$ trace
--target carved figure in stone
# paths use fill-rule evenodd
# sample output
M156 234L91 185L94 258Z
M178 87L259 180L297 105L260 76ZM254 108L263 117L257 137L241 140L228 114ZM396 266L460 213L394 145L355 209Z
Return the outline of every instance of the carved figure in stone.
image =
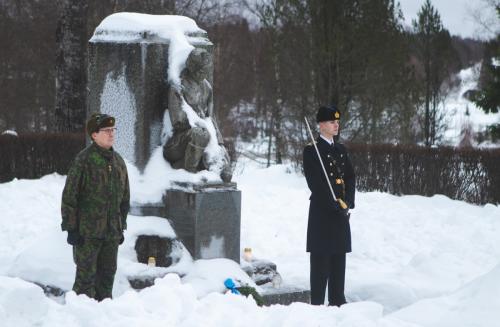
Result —
M171 163L172 167L178 169L182 168L193 173L209 168L212 164L222 164L221 177L224 182L230 182L232 175L229 156L223 144L223 140L213 112L213 93L209 78L213 66L211 54L207 50L200 48L195 48L190 54L186 62L186 66L181 75L181 86L170 86L168 94L168 108L173 130L173 134L163 147L163 155L166 160ZM212 122L215 129L217 141L222 150L221 157L218 162L210 162L205 150L210 140L210 134L206 124L207 118ZM195 126L191 126L186 112L183 108L183 99L200 119L190 119L196 121Z

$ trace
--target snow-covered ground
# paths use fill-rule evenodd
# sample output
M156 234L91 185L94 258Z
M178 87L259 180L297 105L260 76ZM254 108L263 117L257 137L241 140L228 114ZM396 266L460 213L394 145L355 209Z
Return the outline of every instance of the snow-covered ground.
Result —
M285 306L258 307L253 300L230 294L222 294L224 278L231 277L246 280L236 263L224 259L192 261L187 254L173 269L187 275L181 278L172 273L157 279L155 285L140 292L132 290L126 280L126 276L136 274L163 275L169 271L136 263L133 247L137 235L154 231L170 237L174 233L165 221L154 217L145 218L130 216L125 244L120 249L114 299L98 303L84 296L76 296L72 291L59 298L47 298L39 287L25 280L51 284L66 289L71 288L74 270L70 248L65 242L65 233L60 232L60 199L65 176L49 175L37 180L16 180L0 186L0 326L289 326L495 326L500 320L500 208L494 205L476 206L439 196L429 198L418 196L398 197L379 192L357 193L356 209L352 213L353 252L348 255L346 295L350 303L340 308L316 307L301 303ZM235 178L242 193L242 224L241 247L251 247L255 256L276 262L284 283L308 288L309 266L305 243L309 191L303 177L286 166L276 166L264 169L250 163L239 162Z

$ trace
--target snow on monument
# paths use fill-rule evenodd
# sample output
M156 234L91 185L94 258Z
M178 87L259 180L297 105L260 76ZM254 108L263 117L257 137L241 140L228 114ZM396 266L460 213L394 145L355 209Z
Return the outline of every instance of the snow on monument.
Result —
M206 32L199 28L193 20L184 16L152 15L133 13L116 13L105 18L97 28L89 43L89 94L88 113L97 112L107 113L117 117L118 128L116 149L131 163L143 172L155 149L163 146L163 156L174 169L184 169L192 173L207 170L216 174L225 182L231 182L231 168L228 154L219 131L213 110L213 62L212 58L213 44L208 40Z
M239 262L240 246L241 193L231 181L232 176L230 160L217 124L213 109L213 46L204 30L200 29L192 19L180 16L127 13L117 13L106 17L96 29L89 43L88 102L87 115L97 111L117 117L117 138L115 147L133 167L129 167L131 184L132 214L143 216L159 216L170 220L177 234L194 258L229 258Z

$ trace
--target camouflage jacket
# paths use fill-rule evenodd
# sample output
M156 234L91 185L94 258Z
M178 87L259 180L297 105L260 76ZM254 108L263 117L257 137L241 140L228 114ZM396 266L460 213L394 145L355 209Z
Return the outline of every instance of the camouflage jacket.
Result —
M72 231L77 230L83 236L89 238L103 238L108 237L119 238L126 227L126 220L130 205L130 194L127 170L124 161L118 153L112 150L106 150L93 143L77 155L69 170L62 196L61 212L62 216L62 230Z

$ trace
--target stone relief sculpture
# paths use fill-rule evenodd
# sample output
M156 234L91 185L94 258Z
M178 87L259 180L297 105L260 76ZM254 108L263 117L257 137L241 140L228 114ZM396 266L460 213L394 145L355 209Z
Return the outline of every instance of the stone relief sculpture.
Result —
M168 107L173 133L166 143L163 148L163 156L174 168L178 169L182 168L194 173L205 169L214 170L220 170L221 179L225 182L230 182L232 177L231 167L228 152L224 146L222 136L219 130L213 110L213 96L212 87L209 81L209 77L213 68L212 55L206 49L196 48L191 51L186 62L185 68L181 74L181 86L171 85L168 92ZM216 138L219 152L213 159L206 150L212 137ZM218 166L213 169L212 165Z

